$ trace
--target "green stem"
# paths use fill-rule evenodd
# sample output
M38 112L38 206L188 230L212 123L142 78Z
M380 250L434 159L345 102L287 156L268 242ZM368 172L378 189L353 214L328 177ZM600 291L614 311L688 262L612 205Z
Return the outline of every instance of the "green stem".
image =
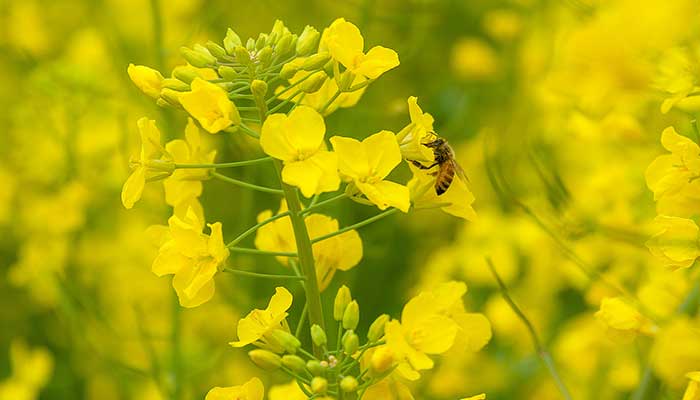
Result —
M306 279L304 287L308 309L309 324L312 325L316 324L325 330L325 324L315 266L315 262L312 249L312 245L304 219L302 212L299 196L296 188L282 182L281 175L282 163L275 159L275 163L288 207L296 244L299 262L302 274ZM314 344L314 354L319 357L322 353L322 349Z
M324 115L325 112L328 107L340 96L342 92L339 90L337 90L333 96L323 105L319 112L319 114Z
M308 305L305 303L296 328L295 333L295 337L299 338L305 322L306 320L307 315L308 311Z
M171 328L171 349L170 370L171 370L173 386L172 395L172 400L178 400L182 398L182 380L181 361L182 357L181 350L181 337L180 333L181 327L181 313L179 301L175 295L173 301Z
M292 89L296 87L309 78L312 74L313 73L308 73L310 74L287 87L275 95L275 97L272 97L266 101L268 104L274 101L274 100L278 100L280 96L286 93Z
M297 90L295 93L268 111L268 115L274 113L289 103L302 92L301 90Z
M224 163L200 164L175 164L175 169L186 169L209 168L231 168L252 165L268 162L272 160L271 157L264 157L262 158L234 162Z
M248 229L230 242L225 247L231 248L233 247L248 236L256 231L263 226L276 220L290 215L289 210L284 212L280 213L270 217L260 222Z
M218 179L232 184L250 189L268 193L282 195L283 191L279 189L270 188L257 185L242 181L220 174L216 172L211 172L211 176Z
M236 247L231 247L230 250L232 252L246 254L263 255L270 256L293 257L297 257L297 253L293 252L281 252L261 250L257 249Z
M234 269L226 267L221 271L231 273L237 275L244 276L267 279L292 280L303 280L306 278L302 276L290 275L282 275L259 273Z
M526 326L536 351L538 355L542 360L556 384L564 399L571 400L570 394L562 380L549 353L540 340L534 327L530 321L511 297L505 284L496 270L490 258L487 258L486 261L488 266L495 278L501 291L501 295L518 317Z
M312 199L312 204L308 207L303 210L302 209L302 214L307 214L330 203L347 197L347 193L343 193L341 194L333 197L323 201L314 204L313 200ZM316 198L315 196L314 199Z
M241 122L239 125L242 131L252 137L259 139L259 135L257 132L250 128L248 126Z
M395 213L400 210L393 208L383 212L372 217L352 225L343 228L331 233L314 238L311 241L311 243L316 243L330 238L339 235L348 231L362 227L377 221L383 218Z

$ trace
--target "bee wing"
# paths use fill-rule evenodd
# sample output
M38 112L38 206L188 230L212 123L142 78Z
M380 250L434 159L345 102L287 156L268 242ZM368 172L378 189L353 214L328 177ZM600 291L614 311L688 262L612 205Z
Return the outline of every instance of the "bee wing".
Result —
M452 162L454 166L454 168L457 174L464 183L466 183L470 182L470 180L461 166L457 161L453 159Z

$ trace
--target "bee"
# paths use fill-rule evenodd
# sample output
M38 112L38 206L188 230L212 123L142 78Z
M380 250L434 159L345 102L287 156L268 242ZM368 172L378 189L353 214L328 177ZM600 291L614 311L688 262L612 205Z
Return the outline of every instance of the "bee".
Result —
M455 159L455 153L451 147L445 139L435 135L435 139L429 142L422 144L433 150L434 158L434 163L428 166L423 165L420 161L410 160L412 164L421 169L426 170L438 166L438 170L429 174L436 177L435 185L434 185L436 193L439 196L446 192L452 184L455 174L466 183L469 181L464 171Z

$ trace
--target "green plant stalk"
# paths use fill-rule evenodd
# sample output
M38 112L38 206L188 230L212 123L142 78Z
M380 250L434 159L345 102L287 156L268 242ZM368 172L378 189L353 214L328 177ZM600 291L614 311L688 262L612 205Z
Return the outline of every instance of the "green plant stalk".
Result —
M400 210L393 208L362 221L357 223L340 229L334 232L312 239L310 243L316 243L338 235L339 235L348 231L362 227L372 223L385 217L395 213Z
M231 274L259 278L268 279L291 280L305 280L304 276L288 275L281 275L271 274L259 273L248 271L239 270L226 267L222 269L222 272L233 273Z
M225 163L198 164L175 164L175 169L184 169L215 168L229 168L245 166L259 164L268 162L272 160L270 157L263 157L261 158L241 161Z
M242 181L220 174L216 172L211 172L210 175L215 178L225 182L229 183L246 188L262 192L274 194L282 194L282 191L278 189L270 188L257 185Z

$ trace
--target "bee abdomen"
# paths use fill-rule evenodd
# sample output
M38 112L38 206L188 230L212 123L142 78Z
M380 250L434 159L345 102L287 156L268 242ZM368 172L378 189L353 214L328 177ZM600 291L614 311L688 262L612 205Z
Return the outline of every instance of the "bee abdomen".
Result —
M447 165L441 168L438 174L435 185L436 195L441 195L448 190L453 180L455 172L453 168L449 168L451 167Z

